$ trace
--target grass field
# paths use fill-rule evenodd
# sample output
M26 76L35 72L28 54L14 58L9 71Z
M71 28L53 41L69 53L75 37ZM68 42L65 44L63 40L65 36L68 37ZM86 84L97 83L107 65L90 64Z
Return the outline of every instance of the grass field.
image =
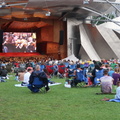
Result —
M99 92L100 92L100 87L88 88L66 88L64 87L64 83L65 79L60 79L56 78L52 79L52 81L59 82L63 83L55 86L51 86L51 91L47 93L43 94L44 93L38 93L34 94L30 92L28 88L24 87L15 87L14 84L18 84L18 81L17 83L11 75L10 79L5 82L0 83L0 120L119 120L120 118L120 103L109 102L103 101L99 101L105 97L112 98L114 98L114 95L97 95L94 93Z

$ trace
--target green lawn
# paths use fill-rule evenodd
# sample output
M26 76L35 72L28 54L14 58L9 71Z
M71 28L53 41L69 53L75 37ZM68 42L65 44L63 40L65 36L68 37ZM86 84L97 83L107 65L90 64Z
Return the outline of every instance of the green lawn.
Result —
M64 79L52 79L52 81L60 82L62 83L61 85L51 86L51 91L47 93L43 94L44 93L38 93L34 94L29 91L30 90L25 87L15 87L14 84L18 84L20 82L16 82L13 77L9 77L11 78L5 82L0 83L0 120L119 120L120 118L120 103L109 102L103 101L99 101L105 97L112 98L114 98L114 95L97 95L94 93L99 92L100 92L100 87L88 88L65 88L64 85Z

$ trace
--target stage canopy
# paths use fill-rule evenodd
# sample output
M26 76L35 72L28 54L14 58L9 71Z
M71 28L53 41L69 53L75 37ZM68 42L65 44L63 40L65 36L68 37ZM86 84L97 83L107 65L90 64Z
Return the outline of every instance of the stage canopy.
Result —
M71 60L69 61L73 60L75 62L79 60L77 57L76 58L74 54L71 55L63 59L64 60Z

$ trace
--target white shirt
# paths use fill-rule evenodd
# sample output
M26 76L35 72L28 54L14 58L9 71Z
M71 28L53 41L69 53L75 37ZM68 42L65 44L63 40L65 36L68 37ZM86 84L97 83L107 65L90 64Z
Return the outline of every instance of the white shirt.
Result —
M28 72L24 74L24 78L23 82L27 83L28 85L29 83L29 78L31 74Z
M120 99L120 85L118 88L117 86L116 92L115 99Z
M101 84L106 82L111 84L112 86L113 82L113 78L110 76L104 76L100 78Z

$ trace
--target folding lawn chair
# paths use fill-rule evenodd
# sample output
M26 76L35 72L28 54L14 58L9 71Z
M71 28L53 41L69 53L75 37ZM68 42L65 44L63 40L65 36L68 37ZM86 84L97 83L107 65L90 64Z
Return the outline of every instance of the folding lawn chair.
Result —
M43 71L45 69L45 65L40 65L40 71Z
M58 71L60 75L58 76L61 78L63 78L66 71L66 69L65 65L58 65Z
M38 93L39 91L43 93L44 93L46 92L45 87L45 83L44 85L43 81L40 80L40 77L39 79L36 75L36 78L35 76L32 84L28 84L28 88L34 93Z
M75 69L76 69L76 64L71 64L73 65L69 65L68 72L68 78L70 78L74 76L73 74Z
M94 84L95 85L99 85L100 83L99 79L102 77L103 77L103 75L104 69L98 70L96 69L95 73Z
M78 87L76 86L80 87L84 87L87 83L88 85L88 80L84 75L82 70L77 70L76 73L74 80L72 80L72 84L71 82L72 87Z
M51 77L52 77L54 73L54 69L53 65L46 65L46 68Z

